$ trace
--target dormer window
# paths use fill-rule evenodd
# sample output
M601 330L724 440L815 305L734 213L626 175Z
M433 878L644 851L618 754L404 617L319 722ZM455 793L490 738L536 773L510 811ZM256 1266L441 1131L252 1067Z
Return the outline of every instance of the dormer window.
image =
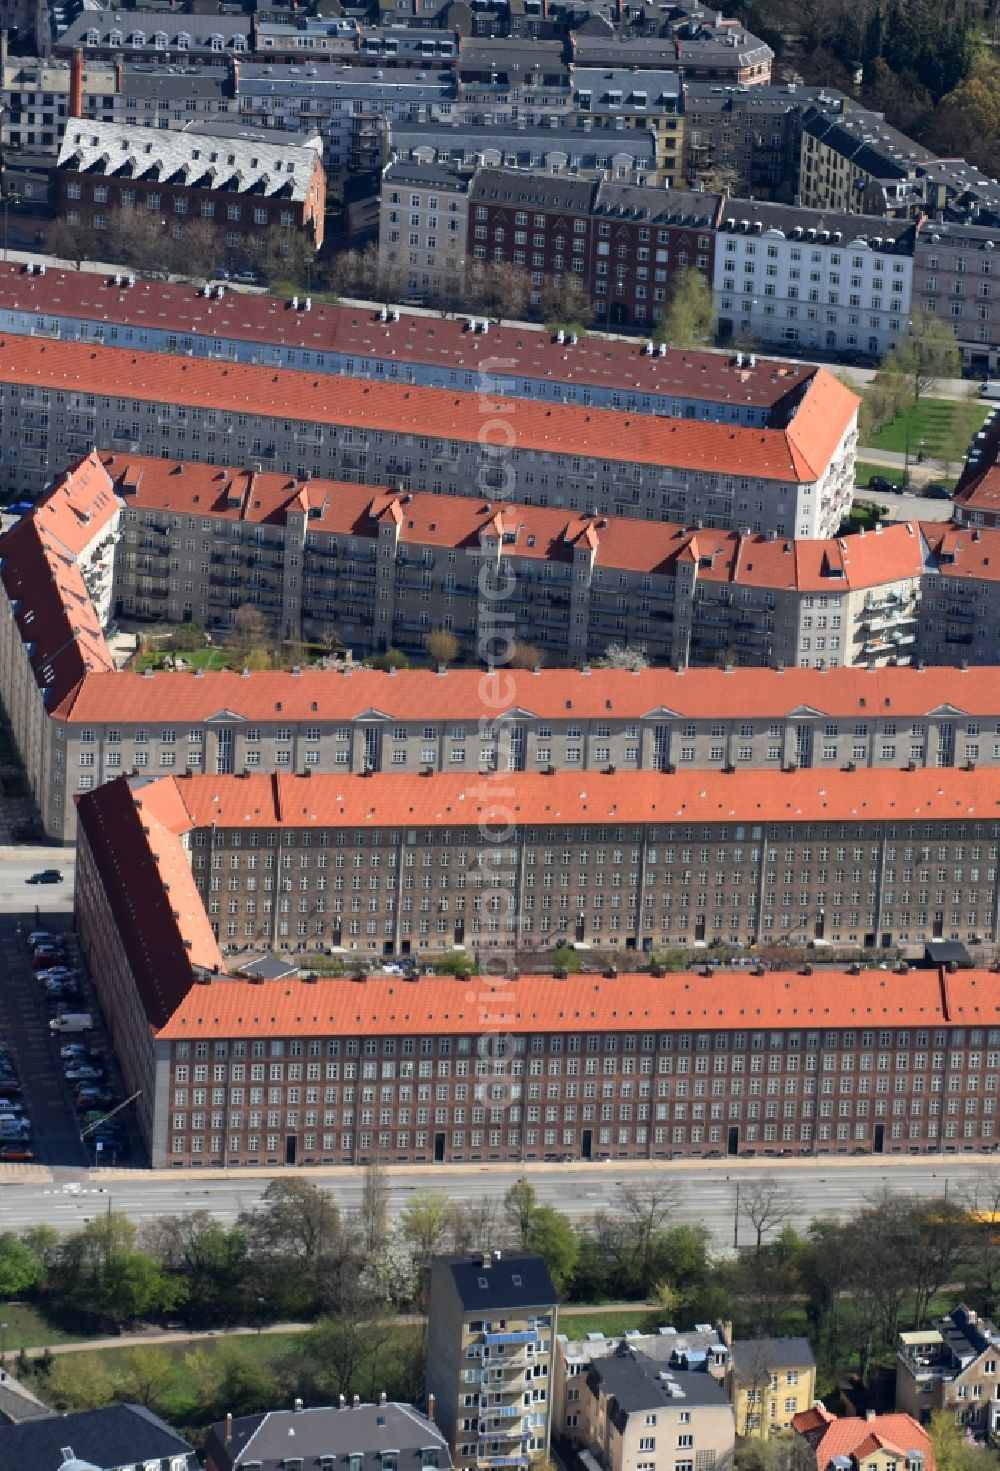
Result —
M363 1471L363 1465L364 1457L363 1453L357 1452L352 1452L349 1456L349 1471Z
M216 33L209 36L209 46L212 51L222 51L224 46L224 39L221 35Z
M425 1468L437 1468L439 1465L439 1450L435 1447L422 1448L421 1455L421 1465Z
M153 44L156 49L161 50L165 50L167 46L167 37L165 32L158 31L153 34Z
M137 30L130 33L128 44L133 47L142 47L145 43L145 32Z
M89 46L96 46L99 42L99 32L95 27L87 31L85 44Z
M119 30L112 30L109 35L109 44L113 47L121 47L123 43L123 33Z
M191 39L189 34L185 32L178 32L175 43L178 50L189 50Z
M386 1450L381 1453L381 1465L382 1471L398 1471L398 1450Z
M232 38L232 45L234 50L244 52L247 48L247 41L245 36L241 35L237 35Z

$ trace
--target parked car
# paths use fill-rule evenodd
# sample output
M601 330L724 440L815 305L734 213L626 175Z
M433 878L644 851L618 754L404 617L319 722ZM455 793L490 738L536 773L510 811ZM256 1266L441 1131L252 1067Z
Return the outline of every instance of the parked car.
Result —
M58 942L58 937L51 932L39 929L30 932L28 936L28 943L33 949L47 944L54 945Z
M25 1143L0 1143L0 1162L30 1162L34 1157L32 1149Z
M21 1094L21 1090L20 1086L17 1082L10 1079L0 1080L0 1100L20 1098Z
M88 1044L80 1042L76 1043L68 1043L60 1047L60 1057L63 1059L76 1058L86 1058L92 1055L92 1047Z
M923 495L927 498L937 500L944 500L951 501L953 492L946 484L939 482L930 482L923 488Z
M65 964L57 964L50 967L41 969L37 972L38 978L43 981L55 980L63 981L77 978L77 972Z
M47 869L34 873L26 879L26 883L31 884L58 884L62 882L64 877L61 871L53 869Z
M900 485L886 477L878 475L870 478L867 488L873 491L884 493L895 493L901 491L902 487Z
M103 1079L104 1075L103 1070L88 1063L73 1060L64 1070L67 1081L90 1081L97 1082Z
M244 270L235 274L232 278L236 283L246 285L255 285L260 284L261 278L257 272L250 270Z

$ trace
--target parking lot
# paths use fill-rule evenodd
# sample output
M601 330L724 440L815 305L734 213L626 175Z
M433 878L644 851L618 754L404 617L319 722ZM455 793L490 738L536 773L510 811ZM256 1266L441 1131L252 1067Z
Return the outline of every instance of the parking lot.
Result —
M0 846L0 1057L0 1164L32 1158L35 1164L80 1171L93 1163L119 1164L131 1158L127 1119L96 1131L83 1142L81 1131L104 1116L124 1095L89 982L80 961L72 928L73 854L63 849ZM53 1030L49 1023L66 1013L91 1015L93 1030ZM52 882L30 881L48 868L61 876ZM30 936L44 930L51 939L32 943Z

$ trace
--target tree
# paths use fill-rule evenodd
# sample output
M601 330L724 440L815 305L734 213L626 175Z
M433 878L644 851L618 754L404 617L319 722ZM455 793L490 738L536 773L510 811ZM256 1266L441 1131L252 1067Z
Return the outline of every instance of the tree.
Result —
M886 374L895 374L907 382L915 403L941 379L959 377L961 372L961 357L954 331L948 323L930 311L921 310L909 322L906 330L882 360L881 369Z
M644 645L633 646L611 643L606 646L603 656L597 662L598 667L627 670L633 673L649 668L649 660Z
M429 1192L423 1192L415 1195L399 1215L399 1225L403 1237L411 1249L417 1269L429 1273L431 1259L439 1247L448 1230L448 1204L445 1196Z
M409 658L401 651L393 648L389 648L383 652L367 657L366 662L370 668L386 671L392 669L409 669Z
M244 603L235 610L230 631L226 639L225 648L242 667L253 668L268 667L270 660L265 647L269 631L268 621L263 611L251 603ZM265 665L260 663L261 655L268 661Z
M716 322L716 308L711 286L698 269L685 266L676 272L669 302L656 330L655 340L680 349L690 349L714 341Z
M458 1253L466 1254L470 1252L490 1252L501 1242L504 1232L504 1224L501 1219L501 1204L495 1196L483 1194L477 1202L451 1202L449 1208L449 1226L453 1250Z
M155 1258L136 1247L136 1227L127 1217L118 1214L100 1215L63 1241L53 1273L53 1285L58 1298L68 1307L89 1317L107 1322L119 1329L131 1322L171 1309L184 1299L186 1288L180 1279L172 1278Z
M582 330L592 321L593 313L591 299L579 276L571 272L564 272L558 277L548 277L542 291L541 310L550 329Z
M389 1234L388 1221L388 1186L385 1172L379 1161L371 1161L366 1167L362 1195L358 1215L358 1222L360 1233L360 1246L364 1257L370 1261L379 1257L385 1249Z
M29 1291L44 1280L46 1273L46 1265L40 1254L10 1232L4 1232L0 1237L0 1299L9 1300Z
M55 221L47 230L45 247L47 251L58 258L69 260L79 269L84 260L98 258L98 234L87 222L72 223L64 217Z
M312 1309L324 1294L331 1294L331 1279L348 1253L338 1207L329 1192L299 1178L273 1180L265 1192L257 1209L242 1213L237 1223L246 1235L249 1265L256 1275L256 1290L263 1301L260 1306L275 1316Z
M46 1377L44 1395L57 1410L72 1411L95 1409L110 1403L115 1395L116 1386L100 1354L64 1353L56 1357Z
M932 1415L929 1430L937 1471L992 1471L996 1464L995 1455L968 1440L952 1411L940 1410Z
M114 258L142 275L166 280L171 273L178 255L177 245L158 212L147 209L123 207L111 212L107 233L102 236L101 245Z
M454 663L458 657L460 649L459 639L453 632L447 629L442 628L431 631L425 638L425 647L430 658L438 665L446 666Z
M207 281L225 256L218 232L210 220L199 218L188 223L175 261L177 272L191 279Z
M566 1287L572 1277L578 1256L579 1246L570 1218L549 1205L537 1206L532 1214L525 1244L526 1249L536 1252L544 1259L557 1291L561 1293Z
M764 1236L786 1223L794 1208L794 1199L789 1191L772 1179L764 1178L743 1185L740 1194L740 1212L750 1224L755 1233L755 1254L760 1257Z
M482 312L498 320L520 318L525 315L531 296L531 285L529 276L523 268L506 262L496 262L484 267L476 267L470 279L468 296L471 310Z
M508 662L509 668L532 669L543 666L546 657L538 646L523 641L515 641Z
M517 1243L522 1249L526 1249L530 1237L533 1218L538 1208L538 1199L536 1191L526 1178L521 1177L507 1190L503 1201L504 1213L513 1232Z
M157 1413L164 1411L169 1388L174 1377L170 1357L163 1350L152 1347L136 1347L124 1354L123 1363L125 1374L122 1390L129 1401L138 1403Z
M244 1314L246 1306L247 1244L245 1232L238 1225L228 1229L205 1210L156 1218L144 1232L144 1242L166 1269L186 1282L189 1292L186 1315L189 1321L213 1324L236 1320Z

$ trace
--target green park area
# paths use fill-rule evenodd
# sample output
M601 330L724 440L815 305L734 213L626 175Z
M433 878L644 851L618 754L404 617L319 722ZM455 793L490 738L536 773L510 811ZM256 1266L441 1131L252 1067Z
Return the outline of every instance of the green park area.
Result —
M922 453L925 458L957 464L964 460L969 443L984 422L989 406L975 399L949 400L922 397L869 435L865 447L900 454L908 453L913 462Z

